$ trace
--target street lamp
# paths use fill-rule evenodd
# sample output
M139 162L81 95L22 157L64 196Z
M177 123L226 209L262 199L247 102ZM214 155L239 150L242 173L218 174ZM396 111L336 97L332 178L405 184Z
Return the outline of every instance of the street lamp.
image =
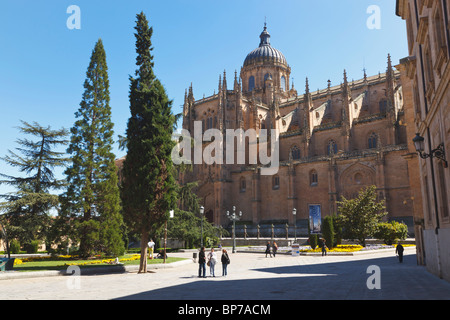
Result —
M295 244L296 240L296 212L297 212L296 208L293 208L292 213L294 217L294 239L295 237L294 242Z
M167 236L167 220L166 220L165 224L165 228L164 245L164 255L163 260L164 258L163 262L165 265L166 261L166 252ZM174 218L174 210L170 210L169 213L169 218Z
M201 223L201 247L203 247L203 223L204 207L202 206L200 207Z
M445 154L444 145L443 143L439 144L437 148L432 150L429 154L425 153L424 152L424 141L425 139L418 133L416 133L416 135L413 139L414 145L416 150L419 154L419 155L422 159L431 158L436 158L442 160L444 164L445 169L446 168L448 167L448 163L445 158Z
M241 216L242 218L242 213L240 210L238 215L237 216L235 211L236 209L234 205L233 207L233 213L230 215L229 211L226 212L227 216L233 223L233 246L232 253L235 253L236 244L235 240L236 236L235 229L235 222L240 220Z

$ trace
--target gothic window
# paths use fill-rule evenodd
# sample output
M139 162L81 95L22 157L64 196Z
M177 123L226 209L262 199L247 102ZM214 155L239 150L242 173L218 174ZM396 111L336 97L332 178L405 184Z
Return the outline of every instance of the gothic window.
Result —
M357 184L361 184L363 180L363 178L362 174L358 172L358 173L355 174L354 179L355 183Z
M337 154L337 145L335 141L333 140L329 140L327 147L327 153L328 155Z
M316 170L312 170L310 173L310 186L317 186L318 184L318 175Z
M255 86L255 80L254 76L252 76L249 78L248 91L250 92L254 90Z
M246 190L246 181L244 177L241 177L240 180L240 192L245 192Z
M369 149L372 149L377 148L377 143L378 141L376 133L373 133L369 136L368 141L368 145Z
M265 73L264 80L264 87L266 87L266 80L270 79L268 78L271 77L269 73L267 73L266 75ZM270 86L271 85L267 86L270 87Z
M213 118L211 117L209 118L207 118L206 129L210 129L213 128Z
M297 146L293 146L291 149L291 150L290 154L293 160L299 160L300 158L300 151L298 147Z
M384 99L380 101L379 104L379 109L380 113L386 113L387 109L387 101L388 100Z
M280 183L279 177L280 176L276 175L272 178L272 188L275 189L279 189Z
M286 91L286 79L283 75L281 78L280 85L280 87L282 91Z

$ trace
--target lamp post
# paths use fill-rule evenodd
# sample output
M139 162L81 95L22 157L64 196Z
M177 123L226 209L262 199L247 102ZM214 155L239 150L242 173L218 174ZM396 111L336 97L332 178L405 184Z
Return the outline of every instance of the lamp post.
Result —
M164 255L163 260L164 258L163 262L165 265L166 261L166 252L167 236L167 221L166 219L165 225L165 229L164 246ZM173 218L174 216L174 210L170 210L169 213L169 218Z
M443 161L444 167L447 168L448 166L448 162L446 161L445 154L444 144L443 143L439 144L437 148L433 149L429 154L425 153L424 152L424 138L418 133L416 133L416 135L413 139L414 145L416 150L419 154L419 155L422 159L431 158L436 158L442 161Z
M294 244L296 241L296 210L297 212L296 208L293 208L292 213L294 217Z
M235 229L235 222L239 220L242 216L242 212L240 210L238 215L237 216L235 211L236 209L234 205L232 208L233 210L233 214L232 212L231 216L229 211L226 212L227 216L233 223L233 246L232 253L235 253L236 244L235 240L236 236Z
M203 223L204 207L202 206L200 207L201 223L201 247L203 247Z

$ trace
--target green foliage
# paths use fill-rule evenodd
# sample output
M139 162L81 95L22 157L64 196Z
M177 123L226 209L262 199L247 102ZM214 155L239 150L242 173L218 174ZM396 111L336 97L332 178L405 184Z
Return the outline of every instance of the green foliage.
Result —
M342 242L342 227L339 225L338 220L339 220L337 216L334 213L332 217L333 221L333 225L335 238L334 240L333 247L334 247L341 244Z
M24 245L25 250L27 253L28 254L32 254L37 253L39 248L40 242L38 240L34 240Z
M10 242L10 253L13 254L18 254L20 251L20 242L16 239L12 239Z
M128 121L126 133L126 140L127 155L123 164L123 179L121 187L121 193L124 218L131 232L138 232L141 236L141 261L140 272L146 272L146 260L144 256L146 249L145 244L148 240L148 235L153 233L161 227L167 219L168 212L176 207L177 195L176 191L177 185L175 179L171 153L175 143L172 139L175 118L171 110L172 102L168 97L162 84L154 75L153 68L152 44L151 39L153 30L148 24L145 14L141 12L137 17L135 31L137 56L136 61L137 69L134 77L130 77L130 91L129 95L131 116Z
M313 250L317 247L318 243L318 235L313 233L312 233L310 234L309 235L309 243L311 247Z
M403 240L407 238L407 234L408 230L406 224L395 221L389 222L383 222L378 224L376 232L374 233L374 237L378 239L382 239L385 244L391 245L399 240Z
M62 197L61 223L55 224L63 228L60 232L62 236L67 235L75 242L80 242L79 255L85 257L98 253L118 256L124 251L124 246L121 227L123 223L115 160L115 156L112 151L113 142L113 124L111 120L111 109L109 105L109 84L105 50L101 39L99 39L92 53L84 84L84 91L79 109L75 114L77 120L71 130L71 141L67 152L72 155L72 165L65 171L69 185L67 191Z
M186 245L188 248L192 248L200 246L201 240L201 218L191 212L175 209L174 218L168 220L168 228L167 234L168 238L178 239L186 241ZM218 243L219 235L224 232L224 230L214 226L203 218L203 229L204 243L207 247L209 241L210 245ZM159 235L163 237L164 233Z
M376 190L376 186L370 186L365 189L360 191L358 197L354 199L345 199L338 202L339 209L338 224L342 229L344 238L358 240L361 245L365 246L365 239L374 235L378 224L387 213L385 210L384 200L380 201L377 201Z
M33 137L36 139L22 138L17 140L19 153L9 151L9 155L0 159L26 175L22 177L9 176L4 174L0 174L5 180L0 181L0 184L5 184L14 187L17 191L1 196L7 200L0 203L0 210L6 213L2 216L9 238L18 240L23 243L28 243L36 239L44 240L47 235L49 226L51 222L50 211L59 205L58 195L50 193L64 187L64 181L55 178L54 173L55 168L62 166L68 161L61 152L53 151L58 147L66 144L67 129L53 130L49 127L44 127L35 122L32 124L22 121L22 126L18 128L20 133Z
M334 245L334 236L335 236L333 224L333 217L331 216L326 216L324 219L322 227L322 234L326 242L327 247L331 249Z

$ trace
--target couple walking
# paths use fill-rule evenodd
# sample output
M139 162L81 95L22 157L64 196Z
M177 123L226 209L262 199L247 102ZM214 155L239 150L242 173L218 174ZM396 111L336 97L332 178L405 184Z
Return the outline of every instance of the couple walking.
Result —
M199 262L198 260L199 266L198 277L206 278L206 262L210 268L210 276L215 277L215 266L218 260L217 255L213 247L206 257L205 249L206 248L202 247L199 254ZM226 249L223 249L221 258L222 268L222 276L227 276L227 267L230 262L230 260Z
M278 247L275 241L273 242L273 246L271 246L269 241L268 240L266 247L266 252L265 250L266 258L267 258L268 253L272 258L272 253L273 251L273 257L275 257L278 249ZM271 250L272 248L272 251Z

